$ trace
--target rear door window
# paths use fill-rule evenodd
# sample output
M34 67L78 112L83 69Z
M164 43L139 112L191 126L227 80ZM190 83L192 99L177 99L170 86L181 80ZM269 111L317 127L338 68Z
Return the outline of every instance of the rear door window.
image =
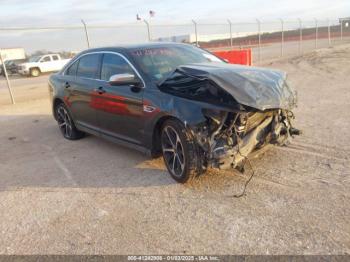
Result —
M99 54L90 54L82 57L80 59L77 71L77 77L87 78L94 79L99 79L99 75L100 59L101 55Z

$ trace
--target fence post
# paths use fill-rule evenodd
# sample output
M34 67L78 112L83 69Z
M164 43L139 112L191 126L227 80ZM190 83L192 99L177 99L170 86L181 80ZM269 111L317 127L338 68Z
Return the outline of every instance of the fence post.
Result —
M229 24L230 39L230 47L232 50L233 46L233 42L232 29L232 24L230 20L229 19L227 20Z
M260 64L261 60L261 23L259 19L256 19L257 24L258 28L258 61Z
M299 24L299 33L300 31L299 38L300 38L299 41L299 56L302 52L302 22L300 18L298 18Z
M1 50L0 51L0 57L1 65L3 68L5 76L7 83L8 89L10 96L12 104L15 104L15 102L13 94L11 88L11 86L8 76L5 63L4 64L5 60L3 58Z
M327 19L328 23L328 43L330 47L331 45L331 35L330 32L331 34L330 29L330 21L331 20Z
M343 22L341 18L340 20L340 39L342 42L343 38Z
M150 26L149 22L145 19L143 20L146 25L147 29L148 37L148 41L151 42L151 37Z
M314 21L315 19L315 49L319 48L318 47L318 21L315 17Z
M284 23L283 19L280 19L281 25L281 52L280 56L283 57L283 53L284 49L283 51L284 45Z
M198 46L198 37L197 24L194 19L193 21L192 19L192 22L194 26L195 32L196 46Z
M83 24L86 38L88 48L90 48L90 42L88 32L87 26L84 20L81 20L82 24Z

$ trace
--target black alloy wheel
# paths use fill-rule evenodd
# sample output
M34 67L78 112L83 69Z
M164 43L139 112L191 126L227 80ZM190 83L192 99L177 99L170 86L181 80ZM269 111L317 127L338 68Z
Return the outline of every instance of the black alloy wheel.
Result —
M170 174L177 182L184 183L191 179L195 177L195 175L200 173L199 157L195 149L195 145L194 141L192 137L181 122L176 120L171 119L165 122L162 128L161 133L161 145L163 157L167 169Z
M71 140L76 140L83 137L84 133L80 131L76 128L72 119L66 107L63 103L60 103L56 108L56 116L60 131L65 138Z

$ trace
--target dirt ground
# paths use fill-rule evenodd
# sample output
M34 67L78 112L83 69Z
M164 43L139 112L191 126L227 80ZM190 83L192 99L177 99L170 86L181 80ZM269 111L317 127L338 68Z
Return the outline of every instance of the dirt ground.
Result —
M176 184L167 174L161 159L150 159L139 153L92 136L73 142L63 139L51 115L49 100L43 99L0 108L0 253L5 254L336 254L350 254L350 160L350 45L344 45L329 49L323 49L292 58L270 62L265 66L286 70L289 74L289 81L298 90L299 106L295 111L296 117L295 126L305 131L303 136L295 138L289 147L273 147L252 161L257 173L248 187L246 196L238 199L231 196L241 190L250 173L242 174L232 171L219 172L212 170L191 183L184 185Z

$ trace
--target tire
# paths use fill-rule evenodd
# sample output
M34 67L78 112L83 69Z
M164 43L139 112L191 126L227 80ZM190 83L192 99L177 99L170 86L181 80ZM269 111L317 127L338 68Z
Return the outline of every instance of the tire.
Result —
M55 111L57 121L61 132L64 137L65 138L69 140L77 140L83 137L84 137L85 133L78 130L75 125L67 108L64 104L65 103L61 103L56 106Z
M166 121L163 125L161 131L161 144L163 159L168 171L174 180L180 183L184 183L191 180L202 172L201 167L201 162L199 158L199 155L196 149L196 145L192 136L186 129L183 124L179 121L170 119Z
M30 74L32 77L36 77L40 76L41 73L39 69L37 68L33 68L31 69L30 70Z

